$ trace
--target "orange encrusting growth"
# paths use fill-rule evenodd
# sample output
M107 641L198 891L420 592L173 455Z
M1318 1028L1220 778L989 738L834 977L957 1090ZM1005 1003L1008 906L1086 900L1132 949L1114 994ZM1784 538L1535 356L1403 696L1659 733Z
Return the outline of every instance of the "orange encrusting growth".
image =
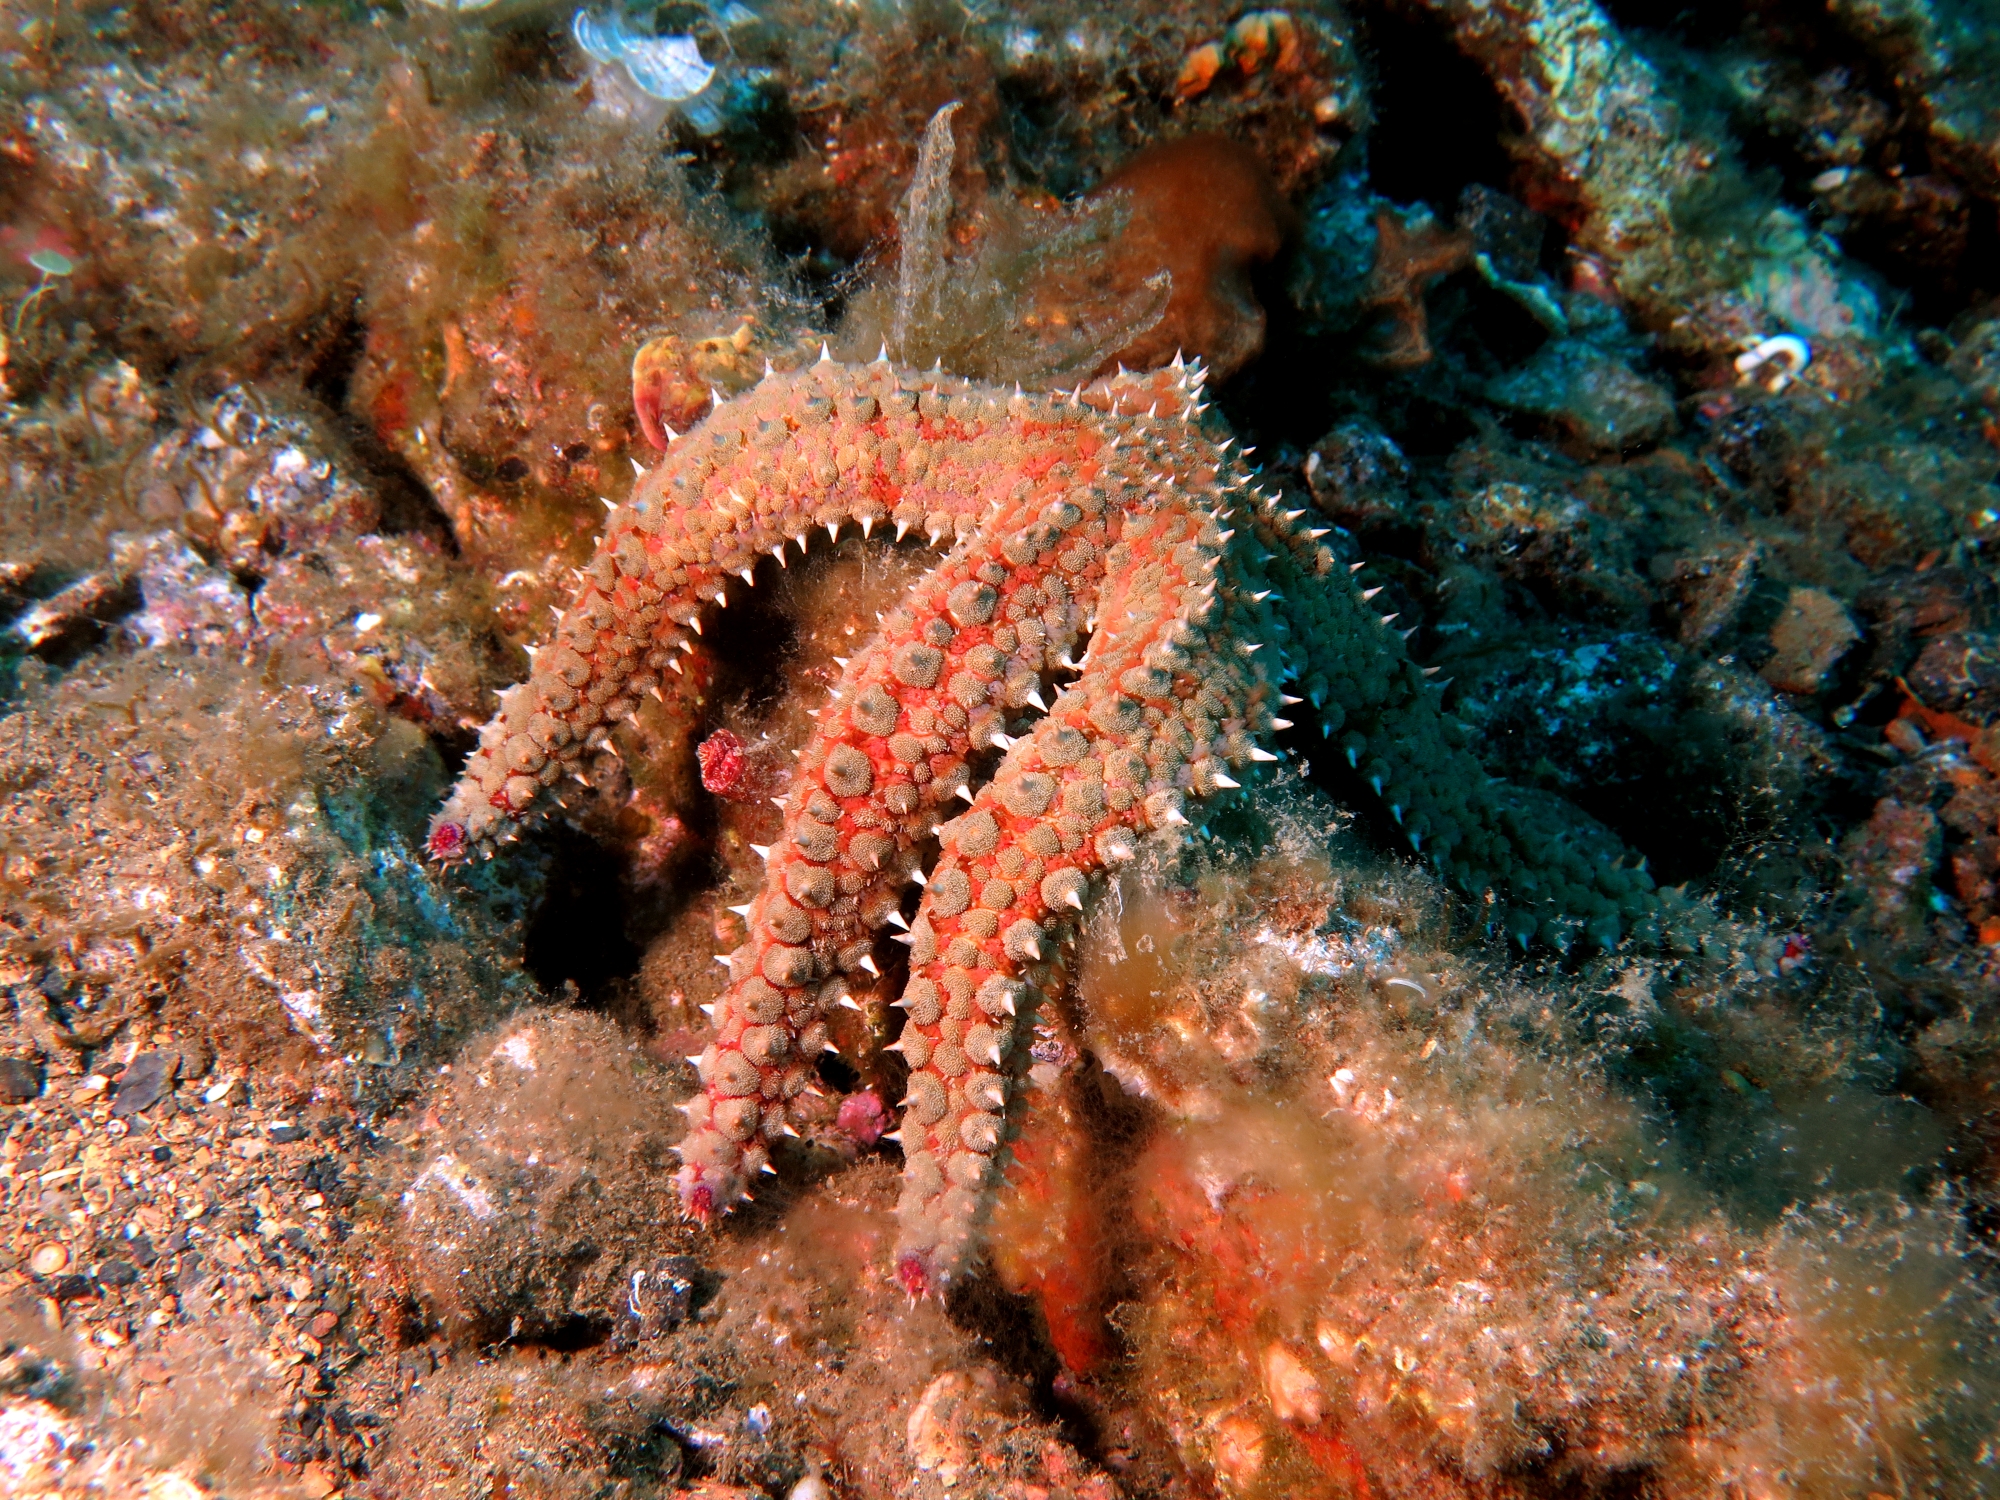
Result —
M1278 256L1291 229L1293 216L1256 154L1236 140L1199 134L1152 146L1128 160L1098 187L1098 195L1129 194L1131 222L1119 240L1117 262L1124 280L1134 286L1163 268L1171 274L1171 295L1160 321L1114 354L1115 359L1138 369L1165 363L1176 349L1199 355L1218 381L1224 380L1248 364L1262 350L1267 318L1251 284L1251 271Z
M1073 1090L1052 1075L1048 1086L1038 1090L1011 1143L1005 1191L997 1194L991 1222L989 1259L997 1281L1008 1292L1030 1296L1042 1312L1051 1346L1069 1373L1086 1376L1096 1373L1115 1352L1105 1315L1111 1298L1108 1282L1113 1244L1108 1226L1119 1207L1104 1194L1103 1172Z

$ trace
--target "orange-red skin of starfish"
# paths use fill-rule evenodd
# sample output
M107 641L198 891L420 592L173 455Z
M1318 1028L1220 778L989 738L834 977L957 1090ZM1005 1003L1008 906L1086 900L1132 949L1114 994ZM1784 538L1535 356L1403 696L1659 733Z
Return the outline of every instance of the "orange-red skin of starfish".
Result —
M433 834L433 851L445 856L505 834L647 688L659 688L705 597L722 603L723 577L817 525L856 519L960 537L959 545L888 619L877 642L850 663L797 770L782 839L767 854L767 883L750 911L750 940L728 957L733 982L716 1010L717 1036L698 1061L705 1092L691 1106L680 1185L688 1212L703 1218L743 1197L776 1136L790 1132L785 1105L807 1087L846 974L874 970L873 939L920 868L923 846L970 780L969 759L994 740L1006 718L1038 700L1043 682L1085 628L1085 606L1139 479L1111 455L1141 401L1185 443L1194 439L1181 420L1200 378L1171 373L1103 382L1080 400L1000 396L946 378L915 390L886 368L823 367L771 380L692 433L610 518L596 559L529 683L509 695ZM1163 495L1179 496L1196 474L1159 475ZM1219 452L1199 476L1212 481Z
M1069 397L1010 395L954 378L827 362L767 380L709 415L610 514L597 552L528 682L508 692L432 831L433 854L461 858L507 837L649 691L674 692L676 657L764 557L851 522L915 532L948 551L845 668L801 757L743 945L734 951L681 1149L680 1197L703 1221L746 1196L807 1087L850 975L880 976L875 943L939 842L937 861L912 922L901 1048L911 1071L900 1138L906 1161L896 1275L913 1294L937 1288L973 1258L1001 1169L1031 1019L1099 873L1147 840L1178 840L1198 802L1237 785L1287 704L1306 702L1354 765L1410 840L1469 886L1532 858L1396 633L1349 582L1301 509L1284 510L1198 422L1200 377L1177 367L1102 381ZM1649 887L1609 866L1572 881L1582 898L1633 909ZM982 755L995 744L1003 753L991 780L975 789ZM1080 674L1051 703L1057 670ZM1301 698L1279 692L1294 673Z

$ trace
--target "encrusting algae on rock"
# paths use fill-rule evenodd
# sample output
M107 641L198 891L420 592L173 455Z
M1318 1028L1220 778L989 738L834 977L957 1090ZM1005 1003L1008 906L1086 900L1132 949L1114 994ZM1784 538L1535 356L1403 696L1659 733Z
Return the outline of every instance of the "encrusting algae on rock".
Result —
M1081 942L1073 1046L1054 1027L1039 1052L1032 1083L1070 1109L1093 1092L1091 1057L1115 1078L1122 1122L1065 1149L1080 1170L1015 1169L996 1215L996 1273L1035 1300L1100 1419L1127 1396L1164 1429L1190 1469L1227 1495L1535 1495L1565 1485L1585 1493L1635 1471L1671 1494L1858 1495L1902 1475L1912 1494L1965 1462L1983 1437L1997 1374L1983 1344L1993 1325L1950 1211L1936 1203L1897 1212L1869 1194L1768 1219L1749 1194L1714 1193L1660 1118L1608 1084L1554 991L1462 965L1430 939L1436 904L1410 874L1359 860L1327 804L1291 783L1240 798L1238 836L1128 865ZM1075 1325L1112 1300L1122 1363ZM1812 1104L1786 1087L1787 1112Z

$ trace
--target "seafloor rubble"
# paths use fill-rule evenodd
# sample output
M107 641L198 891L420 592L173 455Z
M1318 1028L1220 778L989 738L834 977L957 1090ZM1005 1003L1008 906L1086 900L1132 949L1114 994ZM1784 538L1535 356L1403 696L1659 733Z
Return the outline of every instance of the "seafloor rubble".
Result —
M0 1492L25 1495L324 1496L1968 1496L2000 1489L2000 590L2000 41L1980 5L1506 3L716 6L290 5L138 3L4 10L0 107ZM1083 685L1167 566L1188 576L1159 642L1070 718ZM963 1263L909 1258L929 1206L971 1216ZM1214 507L1215 521L1149 553L1139 518ZM757 1178L732 1214L701 1175L726 1157Z

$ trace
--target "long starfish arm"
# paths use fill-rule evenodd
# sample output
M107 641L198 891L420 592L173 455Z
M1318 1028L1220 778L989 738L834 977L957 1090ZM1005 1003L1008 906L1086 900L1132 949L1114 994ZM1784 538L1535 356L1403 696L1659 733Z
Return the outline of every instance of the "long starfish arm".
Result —
M1263 575L1284 604L1288 659L1298 678L1295 689L1340 757L1373 791L1412 849L1470 894L1492 891L1500 898L1495 916L1512 924L1518 936L1536 931L1535 909L1588 923L1604 947L1652 906L1652 883L1643 871L1599 858L1567 839L1565 829L1517 809L1508 789L1491 781L1469 746L1464 730L1440 706L1438 690L1409 656L1402 635L1357 592L1340 581L1333 557L1280 501L1252 499L1237 511L1268 558Z
M717 1037L697 1061L705 1092L690 1104L679 1184L683 1204L698 1218L733 1204L768 1158L769 1141L789 1130L784 1105L802 1090L828 1035L822 1018L842 974L874 969L871 933L889 919L918 866L917 847L969 782L969 757L1003 737L1004 714L1039 702L1042 677L1074 645L1102 575L1107 537L1106 497L1093 462L1082 455L1016 490L884 622L876 641L848 665L802 756L781 836L768 852L765 884L749 915L750 937L729 958L733 982L716 1008Z
M727 604L731 574L751 582L757 562L850 522L919 532L935 545L972 535L982 515L1011 492L1016 475L1001 453L1022 421L1011 403L949 377L926 379L920 392L884 363L857 368L826 361L800 372L777 374L712 414L641 481L628 503L614 507L552 642L534 655L532 677L506 692L431 831L431 853L440 858L462 857L510 830L633 709L639 696L667 680L711 609ZM1098 441L1073 420L1068 438Z
M899 1044L911 1068L902 1129L906 1157L896 1272L913 1294L951 1278L971 1255L998 1176L1006 1107L1033 1012L1081 907L1091 877L1134 851L1136 834L1155 829L1171 834L1187 822L1183 800L1231 783L1224 766L1250 757L1255 716L1274 691L1251 655L1243 653L1213 589L1221 562L1222 529L1200 510L1165 505L1156 514L1130 517L1110 555L1086 672L1028 737L1016 743L968 812L943 831L944 848L913 926L911 978L901 1002L908 1015Z

